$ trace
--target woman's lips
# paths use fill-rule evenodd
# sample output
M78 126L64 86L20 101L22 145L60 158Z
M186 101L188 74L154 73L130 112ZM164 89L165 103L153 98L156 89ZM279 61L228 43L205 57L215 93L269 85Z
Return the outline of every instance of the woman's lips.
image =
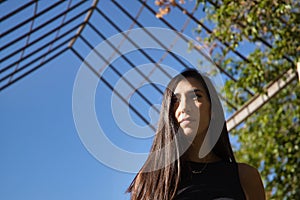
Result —
M182 125L187 125L195 121L196 120L194 120L190 118L186 118L182 119L179 123Z

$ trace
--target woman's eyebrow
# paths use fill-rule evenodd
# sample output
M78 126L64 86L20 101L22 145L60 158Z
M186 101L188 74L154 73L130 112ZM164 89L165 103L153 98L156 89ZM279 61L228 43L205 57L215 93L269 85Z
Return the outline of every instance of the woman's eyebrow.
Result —
M186 92L187 94L199 92L203 93L205 92L201 89L196 88L191 90L190 90ZM174 96L179 96L182 94L178 93L174 93Z
M196 88L187 92L188 93L197 93L198 92L203 93L205 92L201 89Z
M192 91L194 92L203 92L201 93L205 92L201 89L200 89L197 88Z

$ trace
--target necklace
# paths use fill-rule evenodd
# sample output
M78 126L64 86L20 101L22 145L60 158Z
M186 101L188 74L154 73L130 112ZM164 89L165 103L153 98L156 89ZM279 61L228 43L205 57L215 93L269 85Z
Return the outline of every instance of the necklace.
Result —
M192 173L195 174L201 174L206 168L208 163L205 163L205 164L202 168L201 170L192 170Z

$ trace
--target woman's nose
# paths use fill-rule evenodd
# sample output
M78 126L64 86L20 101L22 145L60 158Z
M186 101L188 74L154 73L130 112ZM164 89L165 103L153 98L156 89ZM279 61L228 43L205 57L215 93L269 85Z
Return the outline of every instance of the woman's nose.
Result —
M178 108L180 112L182 112L186 113L191 111L191 107L190 102L189 103L187 98L182 98L180 101L179 106Z

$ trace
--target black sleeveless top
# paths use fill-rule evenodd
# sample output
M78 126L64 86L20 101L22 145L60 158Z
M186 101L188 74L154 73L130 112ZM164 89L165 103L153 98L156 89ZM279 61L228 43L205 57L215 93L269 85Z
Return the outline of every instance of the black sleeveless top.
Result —
M244 200L246 199L242 188L240 182L238 172L238 167L237 163L221 161L211 163L207 163L185 162L182 167L182 173L179 187L175 200L239 200Z

